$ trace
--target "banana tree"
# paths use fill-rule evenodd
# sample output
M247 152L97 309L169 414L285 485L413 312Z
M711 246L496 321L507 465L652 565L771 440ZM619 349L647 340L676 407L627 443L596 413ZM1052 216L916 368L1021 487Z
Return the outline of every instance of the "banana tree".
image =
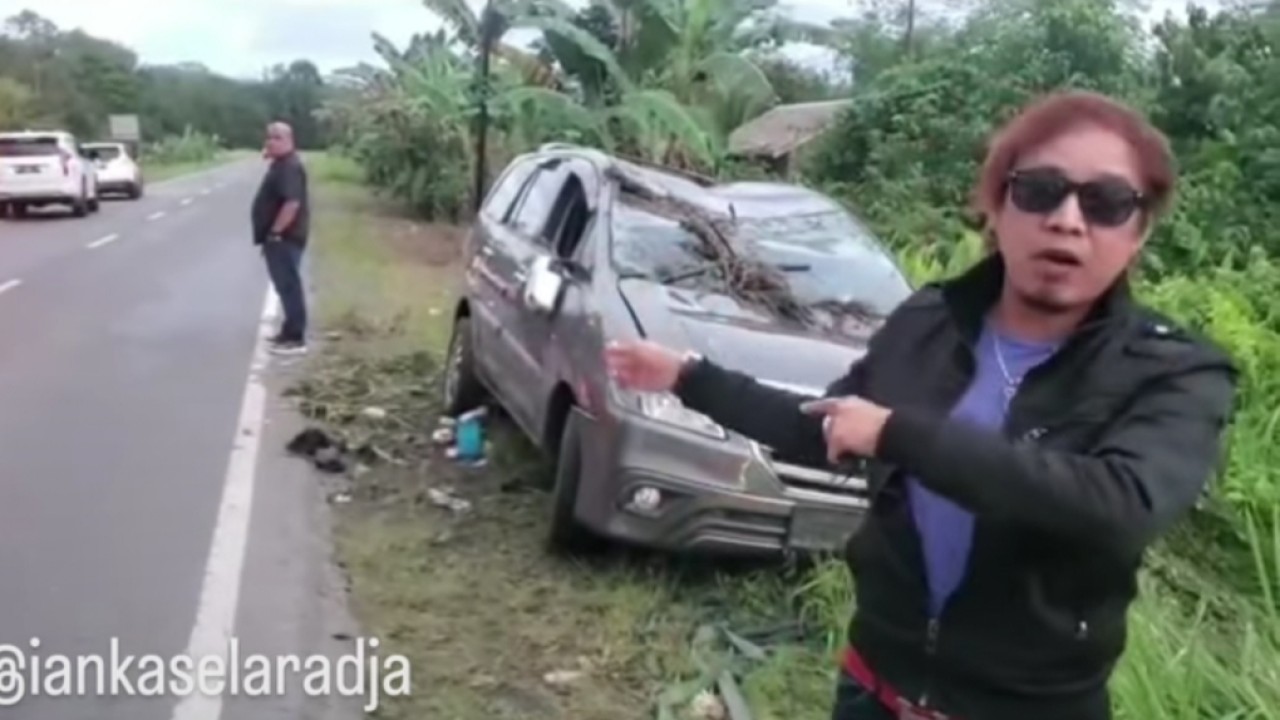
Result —
M664 121L686 139L691 127L699 128L696 156L718 156L730 131L776 104L778 96L762 69L749 57L752 50L770 49L791 41L831 44L837 39L834 29L793 21L775 12L776 0L592 0L595 16L604 15L612 25L607 37L615 46L604 46L598 38L577 28L564 28L562 23L544 30L547 44L558 65L581 84L586 102L603 97L609 105L626 106L621 97L628 86L657 91L638 104L651 110L644 116L660 127ZM678 115L664 104L669 100L685 109Z

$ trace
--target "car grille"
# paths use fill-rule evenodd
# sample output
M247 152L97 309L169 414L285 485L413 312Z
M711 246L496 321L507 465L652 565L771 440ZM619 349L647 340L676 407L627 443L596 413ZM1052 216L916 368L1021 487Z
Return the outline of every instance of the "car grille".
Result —
M840 495L862 497L867 496L867 485L864 477L857 475L845 475L818 469L773 461L771 466L777 476L785 483L790 486Z
M833 498L839 498L847 502L855 499L859 505L864 505L869 495L866 477L860 473L849 475L824 469L783 462L774 458L772 453L769 449L757 446L761 458L781 482L789 488L808 493L814 493Z

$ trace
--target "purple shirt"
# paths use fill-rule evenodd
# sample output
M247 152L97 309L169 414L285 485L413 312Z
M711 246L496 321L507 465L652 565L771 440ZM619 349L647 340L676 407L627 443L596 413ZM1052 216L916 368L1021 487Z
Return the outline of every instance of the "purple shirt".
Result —
M908 480L909 497L914 520L922 541L930 596L930 616L937 617L948 599L963 579L971 546L974 523L973 516L955 504L925 488L913 477ZM1056 344L1024 342L999 334L988 324L984 328L976 349L976 370L970 386L951 411L952 419L996 430L1003 424L1006 413L1006 374L1017 382L1030 369L1049 358L1057 348Z

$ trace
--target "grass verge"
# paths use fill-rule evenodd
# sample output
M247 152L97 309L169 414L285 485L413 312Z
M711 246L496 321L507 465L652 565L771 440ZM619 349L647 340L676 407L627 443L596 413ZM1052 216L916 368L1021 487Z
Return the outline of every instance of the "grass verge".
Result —
M383 459L351 479L349 492L337 509L337 555L351 578L353 609L369 633L412 660L414 694L408 698L387 698L377 717L456 720L516 718L569 720L715 717L694 701L701 691L741 692L754 720L828 718L835 654L851 605L852 585L845 568L833 562L801 574L789 568L710 565L618 550L579 563L559 560L542 551L546 496L530 482L535 469L529 445L508 428L495 427L495 451L487 468L472 470L455 467L432 446L438 362L450 330L449 311L457 290L462 232L454 227L414 223L361 187L356 169L335 157L310 157L317 190L314 272L319 322L333 334L298 393L305 412ZM1280 696L1280 517L1261 517L1252 534L1191 524L1154 554L1152 570L1143 576L1142 597L1130 615L1130 644L1112 685L1118 719L1275 718ZM467 501L464 511L438 506L451 497Z

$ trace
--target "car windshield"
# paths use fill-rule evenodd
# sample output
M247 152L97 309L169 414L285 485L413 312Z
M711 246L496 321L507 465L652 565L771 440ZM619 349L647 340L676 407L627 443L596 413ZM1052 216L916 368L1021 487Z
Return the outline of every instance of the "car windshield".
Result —
M778 268L785 276L792 294L802 305L857 308L882 318L912 292L907 280L867 229L846 212L834 210L817 213L759 218L737 218L736 227L746 253ZM710 267L700 239L677 221L624 202L615 205L612 256L621 274L645 277L672 284L687 284L720 292L723 282Z
M9 137L0 139L0 157L32 157L58 155L59 150L56 139L52 137L23 137L19 138Z

